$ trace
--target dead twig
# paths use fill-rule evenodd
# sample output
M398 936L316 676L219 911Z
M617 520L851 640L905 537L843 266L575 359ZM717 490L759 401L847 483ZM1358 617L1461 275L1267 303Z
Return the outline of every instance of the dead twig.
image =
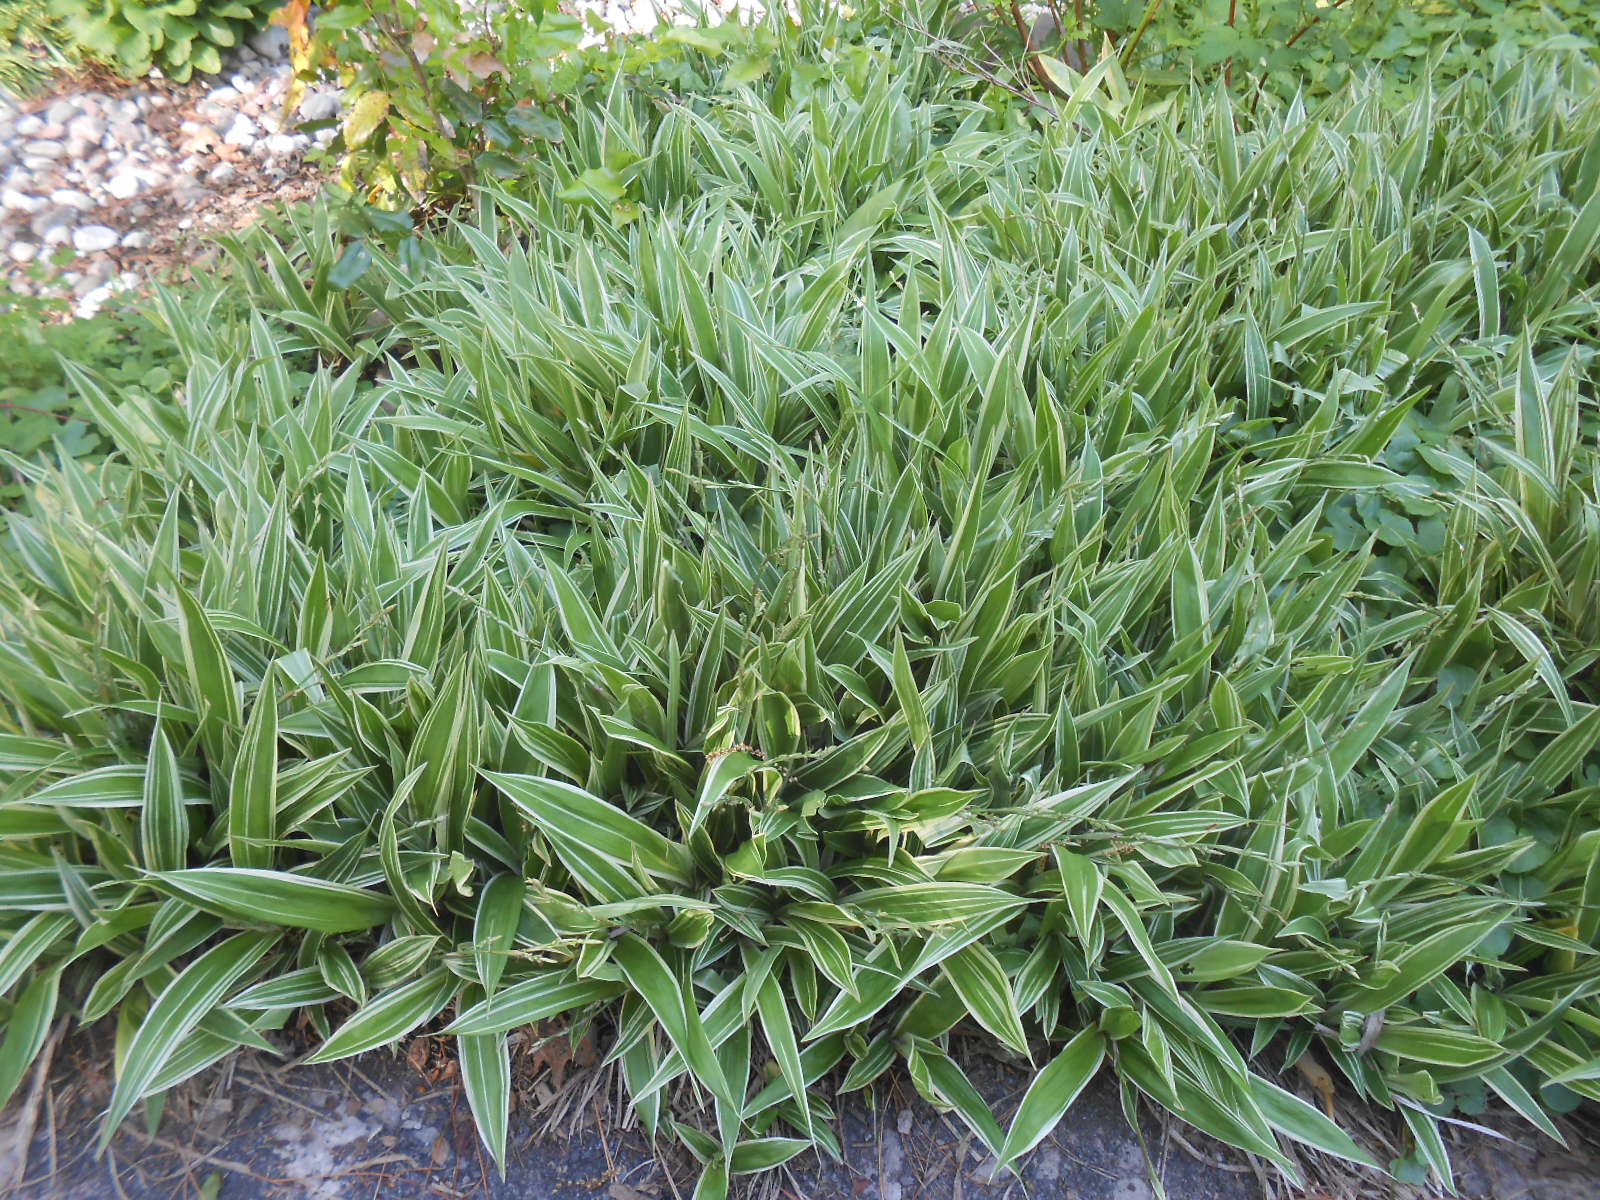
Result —
M44 1101L45 1089L54 1055L66 1028L66 1018L60 1018L50 1032L35 1061L33 1078L27 1096L20 1109L13 1135L16 1148L16 1159L11 1178L0 1181L0 1190L8 1191L18 1186L24 1178L40 1110ZM52 1148L54 1138L52 1120Z

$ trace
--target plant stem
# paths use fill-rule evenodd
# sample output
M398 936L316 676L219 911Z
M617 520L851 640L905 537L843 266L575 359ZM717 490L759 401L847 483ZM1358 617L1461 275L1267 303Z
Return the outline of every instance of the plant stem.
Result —
M1131 64L1133 52L1149 27L1162 4L1164 0L1150 0L1140 24L1133 35L1124 46L1121 53L1122 62L1125 67Z
M1288 39L1285 43L1286 48L1291 47L1303 36L1322 21L1324 15L1318 14L1292 35ZM1335 10L1343 6L1346 0L1335 0L1329 10Z
M64 422L74 419L73 415L53 412L25 405L0 402L0 410L16 411L51 417Z
M1236 23L1238 0L1230 0L1229 16L1227 22L1229 29L1236 28ZM1225 85L1231 88L1233 81L1233 58L1231 54L1227 61L1225 69Z

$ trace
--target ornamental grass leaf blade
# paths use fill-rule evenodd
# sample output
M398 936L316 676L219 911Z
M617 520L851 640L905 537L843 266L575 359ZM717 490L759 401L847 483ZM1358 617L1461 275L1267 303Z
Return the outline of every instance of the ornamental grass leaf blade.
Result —
M942 1050L928 1042L919 1042L910 1049L909 1060L913 1076L921 1074L937 1098L953 1109L992 1153L998 1154L1004 1142L1003 1135L989 1107L957 1064Z
M472 933L474 959L480 982L486 995L493 996L508 963L521 918L526 885L524 879L509 873L501 873L490 880L481 890Z
M918 926L938 925L980 918L1024 907L1028 901L998 888L982 884L929 882L893 885L863 890L843 898L842 903L853 912L879 920Z
M276 836L278 708L276 675L270 670L264 679L242 736L230 783L228 807L228 846L233 865L240 868L266 868L271 866L273 855L271 843Z
M158 724L152 737L143 784L140 818L141 848L146 869L157 872L178 870L184 866L189 848L189 827L177 762L167 738Z
M331 934L368 930L383 925L393 916L397 906L391 897L377 891L279 871L244 868L208 867L165 872L151 877L160 889L236 924L257 925L264 923Z
M1006 1045L1025 1057L1031 1057L1010 981L996 956L979 942L956 952L940 963L940 968L948 978L971 1016Z
M259 932L238 933L207 951L178 973L155 1000L145 1020L136 1029L122 1058L99 1142L102 1151L135 1103L144 1097L168 1061L199 1022L221 1004L222 999L240 979L248 975L277 942L278 934Z
M0 995L6 995L37 960L63 941L77 925L71 914L55 912L39 912L31 916L9 936L0 950Z
M775 971L764 977L755 997L765 1037L777 1063L781 1077L787 1083L802 1120L802 1127L809 1138L814 1138L811 1110L807 1098L807 1078L802 1064L800 1051L789 1014L788 1006Z
M239 695L231 666L207 613L188 590L180 588L177 593L185 664L189 686L201 716L200 731L210 762L229 763L242 718Z
M511 1090L510 1058L506 1035L502 1033L457 1036L456 1040L463 1085L479 1134L504 1179Z
M1487 919L1444 928L1415 944L1396 957L1393 970L1386 980L1372 987L1354 992L1348 1002L1358 1011L1365 1013L1379 1012L1409 996L1472 953L1504 919L1498 915Z
M1321 1151L1381 1171L1381 1166L1336 1123L1315 1106L1253 1073L1248 1080L1252 1098L1270 1125L1281 1134Z
M444 1032L469 1035L499 1033L562 1015L577 1008L615 998L625 990L620 983L599 979L577 979L570 967L548 969L533 977L507 985L493 995L463 1010Z
M626 934L612 948L612 959L621 970L631 989L645 1002L695 1077L716 1098L731 1106L740 1107L737 1097L727 1081L699 1013L686 995L687 980L675 976L655 950L635 934Z
M1343 724L1343 731L1329 747L1328 754L1335 778L1344 779L1384 730L1409 681L1411 664L1408 659L1393 669L1356 713Z
M705 773L696 799L690 826L687 832L690 837L701 827L714 809L734 785L761 767L761 761L753 755L742 750L718 754L711 760Z
M61 973L59 969L47 969L37 973L18 998L7 1021L4 1041L0 1045L0 1109L7 1104L46 1042L57 1006Z
M461 981L442 967L436 967L416 979L375 996L359 1009L312 1054L306 1058L305 1062L328 1062L351 1056L400 1039L442 1011L462 987Z
M561 847L563 860L573 874L611 892L636 859L647 871L669 882L688 884L693 879L693 868L686 849L613 805L565 781L531 776L483 772L484 777L506 794L535 825ZM625 887L623 895L602 895L606 900L626 900L637 893L637 885Z
M1047 1137L1096 1074L1104 1058L1106 1041L1098 1031L1086 1028L1073 1037L1055 1058L1036 1075L1025 1093L997 1154L998 1169L1006 1169Z

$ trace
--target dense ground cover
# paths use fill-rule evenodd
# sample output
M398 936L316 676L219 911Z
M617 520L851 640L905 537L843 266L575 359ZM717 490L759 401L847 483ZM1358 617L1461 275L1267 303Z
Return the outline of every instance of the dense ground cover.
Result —
M762 76L707 96L628 88L567 108L545 152L448 229L347 242L325 209L237 243L230 296L168 297L162 314L182 362L176 394L68 372L111 457L38 468L0 548L0 973L7 1000L0 1092L13 1090L58 1011L119 1021L119 1079L109 1118L304 1014L326 1060L390 1042L433 1021L456 1035L469 1094L489 1148L504 1149L508 1029L560 1016L607 1032L644 1124L679 1136L707 1165L703 1193L830 1138L828 1086L862 1087L897 1062L1009 1162L1036 1142L1097 1070L1225 1141L1281 1163L1280 1137L1363 1159L1332 1119L1273 1080L1307 1053L1346 1089L1404 1113L1422 1166L1449 1174L1435 1120L1498 1098L1536 1124L1600 1088L1600 884L1596 379L1600 118L1592 64L1549 53L1402 103L1361 87L1314 105L1197 87L1157 102L1102 68L1047 113L949 71L891 24L831 17L786 31ZM997 1123L948 1051L958 1031L979 1032L1040 1068L1018 1112Z

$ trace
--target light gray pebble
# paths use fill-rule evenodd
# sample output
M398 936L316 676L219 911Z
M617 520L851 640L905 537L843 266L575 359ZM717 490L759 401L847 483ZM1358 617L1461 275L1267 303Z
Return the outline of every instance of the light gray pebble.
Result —
M77 107L72 101L65 99L58 99L50 104L45 112L46 119L51 123L62 124L72 119L77 113Z
M39 246L26 241L18 240L11 243L8 248L8 255L12 262L20 264L25 264L33 260L38 254Z
M35 158L41 158L51 160L59 159L66 154L66 147L59 140L44 138L36 138L28 143L26 148L29 155Z
M82 191L75 189L64 188L53 191L50 196L51 203L63 207L85 211L96 207L95 201Z
M111 299L116 289L109 284L101 283L85 291L81 296L73 314L80 319L88 319L96 315L107 301Z
M226 144L247 147L253 144L259 134L259 129L249 117L241 113L235 116L223 139Z
M47 203L43 198L29 194L18 189L9 187L0 192L0 208L12 211L29 214L35 213Z
M286 30L275 26L250 35L248 41L250 46L259 54L269 59L282 59L288 53L288 39Z
M68 225L63 223L47 226L41 236L45 246L52 247L67 244L71 238L71 231Z
M131 198L141 190L142 184L138 177L131 172L120 172L111 176L106 185L107 191L115 198L119 200L126 200Z
M70 222L75 213L71 211L47 206L32 215L28 223L30 229L35 235L44 239L47 244L55 244L66 239L65 234L70 232ZM56 229L65 231L64 236L51 243L47 232Z
M314 121L332 119L338 115L341 105L340 97L335 92L324 90L311 91L302 99L299 109L302 118L307 121Z
M208 172L206 176L207 182L216 185L224 184L230 181L237 175L237 171L233 164L226 162L222 162Z
M35 114L29 114L17 120L13 127L15 134L20 137L29 138L39 135L45 127L46 122Z
M119 243L120 236L115 230L103 225L87 225L79 228L72 235L72 242L75 249L83 253L92 253L111 249Z
M134 230L123 235L120 241L121 247L129 249L142 249L149 243L149 234L141 230Z

